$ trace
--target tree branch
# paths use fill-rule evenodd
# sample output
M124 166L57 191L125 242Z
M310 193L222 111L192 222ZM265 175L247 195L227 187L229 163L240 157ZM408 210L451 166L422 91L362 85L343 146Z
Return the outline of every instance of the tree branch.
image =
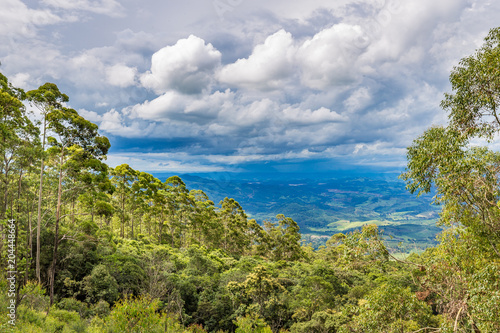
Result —
M490 244L494 250L498 257L500 257L500 253L496 247L492 242L490 238L488 236L487 238Z
M426 328L422 328L416 331L410 332L413 333L417 333L425 330L426 333L427 331L428 330L432 330L436 332L442 331L441 330L441 328L436 328L428 327L424 327Z
M454 325L454 332L457 332L457 328L458 322L459 317L464 307L462 306L459 310L456 317Z

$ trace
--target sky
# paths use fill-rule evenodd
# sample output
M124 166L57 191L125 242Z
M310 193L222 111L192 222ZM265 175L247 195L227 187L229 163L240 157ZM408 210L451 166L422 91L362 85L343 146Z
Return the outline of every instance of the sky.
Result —
M293 172L327 171L342 168L404 168L406 147L428 127L446 123L447 115L439 106L445 92L450 92L449 73L460 59L473 53L482 43L489 30L498 24L500 3L492 0L312 0L308 1L280 0L40 0L0 0L0 71L16 86L27 90L34 89L46 82L54 82L70 99L68 105L99 126L101 133L110 139L112 145L107 162L112 166L126 163L140 171L181 173L242 171Z

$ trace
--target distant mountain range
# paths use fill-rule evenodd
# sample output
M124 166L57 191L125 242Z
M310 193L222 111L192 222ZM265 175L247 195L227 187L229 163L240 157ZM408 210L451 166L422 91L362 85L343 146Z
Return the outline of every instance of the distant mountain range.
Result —
M436 244L435 237L440 230L436 225L440 208L431 204L432 195L425 195L418 198L407 191L403 182L397 178L398 174L393 173L353 174L344 173L326 174L295 174L213 173L211 174L179 175L190 189L201 189L217 204L227 196L238 201L250 217L260 222L274 218L278 214L283 214L294 219L300 226L304 241L317 247L323 244L335 233L352 231L370 223L377 224L387 237L389 244L403 252L421 249ZM165 174L154 175L163 180L170 176Z

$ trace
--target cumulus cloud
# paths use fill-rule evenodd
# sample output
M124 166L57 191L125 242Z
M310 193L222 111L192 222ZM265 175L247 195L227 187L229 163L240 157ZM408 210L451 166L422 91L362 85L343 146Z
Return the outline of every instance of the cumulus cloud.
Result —
M155 128L155 124L152 123L146 124L140 122L127 119L120 113L114 109L112 109L101 116L100 119L100 129L110 134L128 138L131 137L135 138L142 137L146 137L151 135Z
M0 36L5 37L10 37L18 35L25 36L34 36L37 27L56 24L64 20L62 18L46 9L34 9L28 8L21 0L3 0L1 5L2 9L0 12Z
M145 74L141 78L141 82L146 88L150 88L159 93L165 92L169 90L175 90L187 94L196 94L207 88L211 81L216 68L220 65L221 53L210 44L206 44L204 40L191 34L187 39L180 39L175 45L164 47L153 55L152 60L151 71Z
M147 132L150 137L161 138L167 142L181 138L190 138L191 144L195 143L199 147L231 152L247 147L261 148L261 153L275 153L285 146L288 146L287 151L303 150L310 146L333 144L339 137L340 129L348 124L349 119L339 113L325 107L310 109L298 104L279 103L268 98L256 100L247 100L243 94L228 90L217 91L200 99L195 96L187 96L174 91L168 92L152 100L126 108L119 112L115 110L107 114L108 120L114 121L114 127L109 124L100 127L115 133L127 133L126 137L143 137L146 132L140 133L135 130L130 133L130 123L151 125Z
M301 65L302 81L306 86L317 89L324 89L333 85L344 85L352 83L359 76L359 68L355 67L355 62L358 56L362 53L362 49L357 47L353 42L362 37L363 33L360 26L340 23L322 31L315 35L312 39L308 40L299 48L297 56Z
M443 25L441 21L456 21L467 6L467 1L443 1L436 8L429 0L424 4L420 1L413 0L403 3L397 0L385 0L377 2L368 2L360 4L371 15L345 14L344 21L325 27L310 37L294 38L291 33L282 29L266 38L264 42L256 45L249 56L228 64L223 67L218 76L220 82L239 88L263 90L281 90L289 88L300 78L302 87L323 90L335 89L362 84L363 76L377 77L391 75L401 75L400 71L402 67L420 63L425 59L436 41L428 36Z
M199 123L205 123L210 120L216 118L218 113L225 109L232 107L234 104L234 94L229 89L223 92L218 91L209 95L205 95L200 98L197 96L185 95L176 91L169 91L151 101L147 101L124 109L123 112L133 119L137 118L146 120L167 122L171 120Z
M95 111L91 111L84 109L79 109L78 112L81 116L88 120L92 122L101 122L103 119L102 115L100 115L96 112Z
M133 68L122 64L116 64L106 69L106 76L108 83L114 86L122 87L123 88L134 85L137 73L137 68Z
M257 45L250 56L245 59L238 59L234 64L229 64L222 69L219 75L219 79L222 83L262 90L279 89L283 84L283 80L287 78L293 74L294 51L293 39L291 34L282 29L274 34L268 37L263 44Z
M79 86L88 87L95 85L104 79L100 73L106 73L106 67L100 58L90 52L85 52L74 57L67 59L67 65L66 69L70 69L73 74L73 78Z
M291 33L282 29L267 38L264 43L257 45L249 57L240 59L223 67L218 76L219 81L233 86L266 91L270 90L281 89L299 77L305 87L322 90L335 86L347 85L356 80L362 73L363 68L358 67L356 62L366 47L364 43L365 33L359 25L340 23L324 29L303 41L295 41Z

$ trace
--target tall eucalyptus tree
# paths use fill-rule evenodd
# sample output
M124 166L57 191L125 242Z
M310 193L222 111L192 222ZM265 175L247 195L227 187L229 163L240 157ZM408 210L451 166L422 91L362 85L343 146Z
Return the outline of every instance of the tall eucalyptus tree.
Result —
M58 86L52 83L46 83L35 90L27 91L27 97L30 102L38 108L41 114L42 130L42 155L40 163L39 191L38 196L37 223L37 233L36 242L37 246L36 251L36 275L39 283L41 283L40 268L40 256L41 242L40 238L42 214L43 183L44 177L45 155L44 154L46 141L47 119L47 115L53 111L62 108L62 104L68 101L69 99L67 95L60 92Z

